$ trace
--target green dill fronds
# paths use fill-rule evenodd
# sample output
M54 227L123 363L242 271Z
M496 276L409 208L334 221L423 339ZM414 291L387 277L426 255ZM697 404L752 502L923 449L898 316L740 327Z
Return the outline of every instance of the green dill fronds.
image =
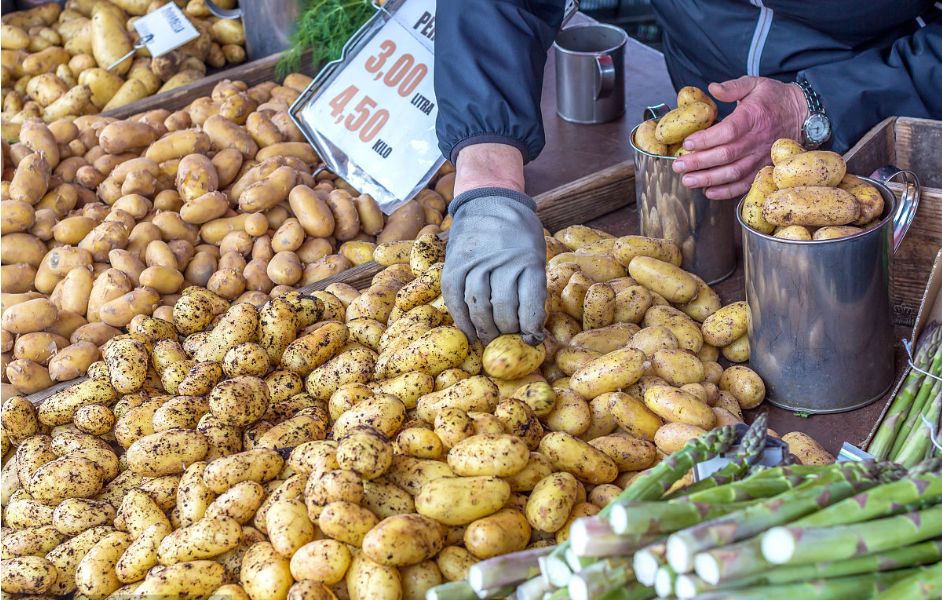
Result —
M306 51L311 51L311 59L315 70L327 62L339 58L347 41L375 12L369 0L309 0L305 9L298 21L296 30L291 37L292 47L284 53L276 69L277 77L282 78L290 72L299 70L302 66L302 58Z

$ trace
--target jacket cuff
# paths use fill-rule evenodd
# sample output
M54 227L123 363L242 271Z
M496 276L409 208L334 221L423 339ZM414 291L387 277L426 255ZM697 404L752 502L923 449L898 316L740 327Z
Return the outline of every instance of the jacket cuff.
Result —
M464 205L476 199L483 197L498 197L509 202L517 203L526 207L535 212L536 210L536 204L530 197L523 193L508 188L492 187L485 187L471 190L462 193L457 196L449 203L448 212L452 217L455 217L459 209Z
M453 146L449 154L449 158L452 164L456 164L460 151L466 147L478 144L491 143L497 143L511 146L517 149L522 154L524 164L529 161L529 152L528 145L524 142L518 139L498 134L485 133L474 134L459 141Z

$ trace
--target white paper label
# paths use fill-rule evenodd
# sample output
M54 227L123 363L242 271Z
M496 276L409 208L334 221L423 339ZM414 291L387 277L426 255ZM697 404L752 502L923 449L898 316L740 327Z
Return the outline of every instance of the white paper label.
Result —
M368 41L320 95L300 112L300 118L312 129L335 145L354 164L399 199L406 199L441 157L435 131L437 106L434 95L432 42L434 38L434 2L430 0L411 0Z
M182 12L172 1L135 21L134 26L140 37L140 42L144 44L152 57L158 57L175 49L198 37L199 33Z

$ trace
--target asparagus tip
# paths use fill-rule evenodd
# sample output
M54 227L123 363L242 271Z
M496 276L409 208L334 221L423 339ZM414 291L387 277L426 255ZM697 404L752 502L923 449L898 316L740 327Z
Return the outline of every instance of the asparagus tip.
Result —
M761 547L764 558L771 563L776 564L784 564L788 562L794 554L795 548L795 541L789 530L785 527L773 527L764 534L761 539Z
M668 538L666 546L666 556L668 564L678 573L689 573L693 568L693 553L683 539L675 535L673 535Z
M706 582L712 585L716 585L719 581L720 577L720 572L719 565L715 557L708 553L699 553L694 558L694 569L697 575Z

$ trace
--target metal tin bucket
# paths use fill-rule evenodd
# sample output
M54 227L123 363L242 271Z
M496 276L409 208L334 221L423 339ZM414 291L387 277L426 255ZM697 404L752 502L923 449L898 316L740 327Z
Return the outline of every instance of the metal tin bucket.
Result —
M736 211L743 233L746 299L752 316L749 329L750 365L765 381L769 402L785 409L816 413L831 413L852 410L878 400L891 388L895 377L894 340L889 292L891 261L916 214L920 193L918 180L912 172L895 170L886 180L901 174L907 184L900 202L882 182L863 177L884 195L884 217L876 227L848 237L830 240L798 241L776 238L751 229L741 220L741 201Z
M263 58L290 48L290 37L296 26L301 10L301 0L240 0L238 9L222 9L211 0L205 0L206 6L214 16L225 19L242 19L245 36L245 44L248 61Z
M629 141L634 151L636 201L639 212L641 235L672 240L680 246L683 257L683 268L696 274L710 285L729 277L736 269L734 200L712 200L706 197L702 189L691 189L682 184L682 175L671 170L675 157L653 155L638 148L633 141L636 128L631 132Z

